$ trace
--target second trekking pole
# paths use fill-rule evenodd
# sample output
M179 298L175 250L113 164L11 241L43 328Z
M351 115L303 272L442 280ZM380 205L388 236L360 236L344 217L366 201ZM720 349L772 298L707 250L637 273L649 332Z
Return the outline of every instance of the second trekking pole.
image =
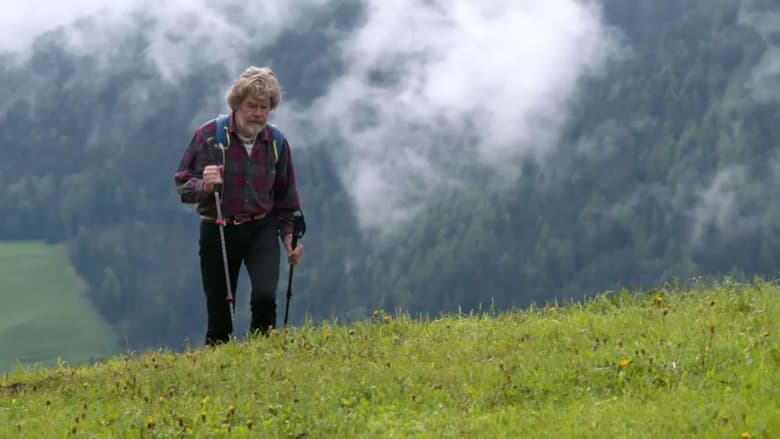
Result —
M291 246L293 250L297 247L298 238L302 238L305 232L305 222L302 214L299 210L294 213L294 218L292 242ZM284 323L284 327L286 327L288 322L289 308L290 302L292 295L292 285L294 265L290 263L289 268L288 285L286 299Z

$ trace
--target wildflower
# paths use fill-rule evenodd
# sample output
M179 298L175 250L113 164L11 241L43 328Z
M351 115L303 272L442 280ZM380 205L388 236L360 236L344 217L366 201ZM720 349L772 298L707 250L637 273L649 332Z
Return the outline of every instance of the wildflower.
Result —
M150 418L147 419L147 428L152 429L155 427L156 423L155 419L150 417Z
M384 315L384 321L385 323L389 323L391 320L390 316L386 315L385 317Z
M740 439L751 439L752 437L752 435L748 432L743 432L740 437L742 438Z
M228 410L228 417L234 415L235 411L235 407L233 405L229 405Z
M253 425L253 421L250 419L248 419L245 424L246 424L247 429L251 430Z
M656 305L659 305L663 303L664 301L664 297L660 295L656 295L655 297L655 301Z
M374 310L372 315L374 319L378 319L379 315L379 311L378 310Z
M621 359L618 363L619 367L622 369L626 368L631 364L631 360L627 359Z
M163 403L164 401L165 403L165 396L161 395L159 398L159 402Z

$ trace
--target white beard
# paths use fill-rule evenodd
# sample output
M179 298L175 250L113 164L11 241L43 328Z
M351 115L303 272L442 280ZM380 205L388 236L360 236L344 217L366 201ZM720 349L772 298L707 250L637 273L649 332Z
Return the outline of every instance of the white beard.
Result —
M245 134L249 134L251 138L252 138L256 137L259 132L262 131L265 126L265 124L256 123L252 122L247 122L249 123L246 123L244 128L245 132Z

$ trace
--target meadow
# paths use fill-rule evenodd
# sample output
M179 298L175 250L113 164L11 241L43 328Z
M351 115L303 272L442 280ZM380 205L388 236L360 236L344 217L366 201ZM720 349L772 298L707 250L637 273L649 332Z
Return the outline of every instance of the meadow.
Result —
M51 367L62 361L80 363L111 356L120 352L116 337L110 327L97 312L86 297L84 284L74 271L68 260L65 246L59 245L50 245L40 242L1 242L0 247L0 321L0 372L7 372L19 366L39 364Z
M780 333L780 287L758 279L746 285L727 280L710 286L667 286L656 290L607 292L580 302L507 311L420 318L378 310L360 322L348 325L328 322L275 331L269 336L179 353L162 350L126 354L92 365L17 370L0 379L0 437L258 437L313 438L331 437L500 438L504 437L651 438L780 438Z

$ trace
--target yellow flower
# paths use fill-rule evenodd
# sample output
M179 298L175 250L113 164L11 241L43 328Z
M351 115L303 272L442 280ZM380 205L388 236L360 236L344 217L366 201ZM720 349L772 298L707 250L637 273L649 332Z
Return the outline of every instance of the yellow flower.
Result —
M156 422L155 419L150 417L150 418L147 419L147 428L151 429L155 427Z
M655 298L655 303L659 305L664 302L664 297L660 295L656 295Z
M631 363L631 360L627 359L621 359L618 363L618 364L620 368L624 368L628 367Z
M741 435L741 439L751 439L752 437L752 435L748 432L743 432Z
M385 317L384 315L384 321L385 323L389 323L391 320L390 316L386 315Z
M251 430L251 429L253 425L253 421L250 419L249 418L246 422L246 427Z
M378 310L374 310L372 315L374 319L378 319L379 315L379 311Z

